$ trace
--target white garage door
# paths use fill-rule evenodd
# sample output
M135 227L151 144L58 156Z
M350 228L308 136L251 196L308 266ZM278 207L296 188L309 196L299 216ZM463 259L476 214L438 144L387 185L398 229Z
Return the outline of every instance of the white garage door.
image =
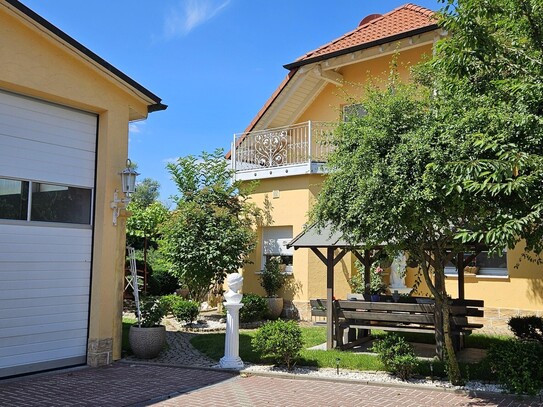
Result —
M97 119L95 115L0 91L0 377L86 363L91 260L92 256L92 208L95 173Z

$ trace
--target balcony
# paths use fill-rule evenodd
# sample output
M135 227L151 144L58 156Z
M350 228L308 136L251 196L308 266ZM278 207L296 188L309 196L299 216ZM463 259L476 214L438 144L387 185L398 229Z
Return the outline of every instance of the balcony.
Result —
M337 123L308 121L304 123L282 127L234 135L234 141L232 145L232 167L235 171L235 179L242 180L272 178L305 174L322 173L326 172L324 165L332 149L331 138Z

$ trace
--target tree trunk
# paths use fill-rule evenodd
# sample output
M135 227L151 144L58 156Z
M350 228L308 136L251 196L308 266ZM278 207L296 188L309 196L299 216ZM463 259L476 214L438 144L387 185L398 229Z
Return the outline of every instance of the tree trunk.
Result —
M450 301L446 296L442 302L443 324L444 338L445 342L446 360L448 368L448 374L451 384L456 385L462 385L463 383L459 366L453 343L450 320Z
M444 278L445 280L443 262L435 261L436 257L436 253L427 252L425 256L425 260L422 265L423 275L426 282L431 292L434 296L435 304L435 332L436 348L438 351L438 356L440 360L445 360L447 367L450 382L454 385L462 384L462 378L453 344L452 335L450 328L450 302L446 292ZM434 270L434 282L430 276L430 265ZM443 352L443 341L445 345L445 352Z

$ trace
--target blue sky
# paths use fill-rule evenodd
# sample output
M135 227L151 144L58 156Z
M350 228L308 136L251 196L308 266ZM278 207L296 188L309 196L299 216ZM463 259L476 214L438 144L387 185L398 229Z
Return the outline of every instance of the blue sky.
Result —
M149 177L161 182L161 200L166 201L176 190L165 167L169 160L218 148L228 149L234 133L243 131L288 72L283 65L355 28L365 15L387 12L407 2L400 0L135 0L84 1L62 0L22 0L23 3L160 97L170 107L165 111L152 113L146 121L135 123L130 128L129 157L138 164L140 178ZM436 10L441 6L437 0L416 0L415 4Z

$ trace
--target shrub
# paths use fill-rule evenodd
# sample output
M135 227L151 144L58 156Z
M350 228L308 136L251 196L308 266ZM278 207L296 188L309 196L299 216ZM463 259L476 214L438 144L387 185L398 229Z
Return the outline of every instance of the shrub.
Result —
M172 293L176 291L179 287L179 283L176 277L173 276L164 271L155 271L149 275L148 284L148 292L153 295L167 295Z
M261 285L265 290L268 297L273 297L277 296L277 292L282 288L286 281L287 276L281 270L281 260L280 256L272 256L266 263L265 268L260 275Z
M518 394L526 394L534 395L538 393L543 383L543 366L541 362L543 359L543 348L538 342L527 342L511 339L507 341L493 346L489 349L487 357L493 373L495 373L499 382L510 392Z
M303 347L302 332L296 321L286 321L278 320L269 322L259 328L251 342L253 349L263 357L269 357L276 363L286 365L288 370L292 368Z
M543 345L543 318L535 316L525 316L521 317L512 317L508 322L509 327L516 337L522 340L535 340Z
M185 322L189 324L193 322L197 317L199 313L199 307L197 303L193 301L186 300L181 297L177 295L168 295L161 298L167 305L168 311L180 322Z
M151 327L158 326L163 318L168 312L168 307L167 303L160 297L148 296L141 298L140 302L141 322L141 327Z
M413 348L404 338L394 334L388 334L383 338L376 341L373 345L371 350L377 354L377 357L384 366L386 370L391 372L404 380L408 379L413 373L417 367L418 361L415 355Z
M252 322L260 321L264 318L268 311L267 301L262 297L258 295L249 293L250 294L244 294L241 302L244 304L240 311L239 317L241 322L245 323Z

